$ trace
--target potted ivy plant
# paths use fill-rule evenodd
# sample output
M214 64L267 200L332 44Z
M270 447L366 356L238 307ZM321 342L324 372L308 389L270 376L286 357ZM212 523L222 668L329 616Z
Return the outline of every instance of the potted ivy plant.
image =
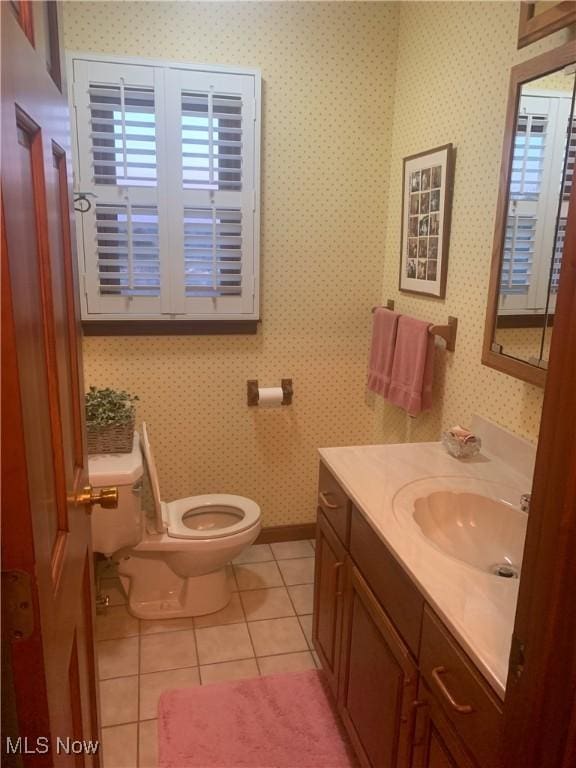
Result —
M107 453L127 453L132 450L135 420L135 404L139 397L125 391L91 386L85 396L88 454Z

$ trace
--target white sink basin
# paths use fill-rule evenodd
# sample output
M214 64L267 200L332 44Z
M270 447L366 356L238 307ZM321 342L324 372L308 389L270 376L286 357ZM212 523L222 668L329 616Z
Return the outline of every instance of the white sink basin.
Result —
M527 515L519 510L512 500L519 501L519 492L493 483L463 478L430 478L409 484L396 495L394 502L396 516L405 519L410 517L427 541L447 555L462 561L479 570L504 577L516 577L520 571L526 529Z

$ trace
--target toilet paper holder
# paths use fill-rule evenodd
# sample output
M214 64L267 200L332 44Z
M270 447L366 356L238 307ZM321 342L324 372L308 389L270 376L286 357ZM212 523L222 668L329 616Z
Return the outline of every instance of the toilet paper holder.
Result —
M247 380L247 406L258 406L259 402L259 384L258 380ZM293 397L293 383L291 378L286 378L281 380L281 387L283 391L283 397L281 405L291 405Z

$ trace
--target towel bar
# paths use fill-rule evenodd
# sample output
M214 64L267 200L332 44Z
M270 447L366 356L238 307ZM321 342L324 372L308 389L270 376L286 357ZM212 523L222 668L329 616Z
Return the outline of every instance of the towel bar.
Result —
M430 333L437 336L441 336L446 342L446 349L449 351L455 351L455 347L458 323L458 318L453 316L449 316L448 321L446 325L431 325L429 332ZM387 300L386 309L393 311L395 306L394 300ZM376 306L371 309L373 313L378 307Z

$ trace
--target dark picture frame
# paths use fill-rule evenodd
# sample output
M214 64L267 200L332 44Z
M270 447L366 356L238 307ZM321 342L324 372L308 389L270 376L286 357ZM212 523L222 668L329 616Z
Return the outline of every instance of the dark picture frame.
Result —
M455 158L455 150L452 144L446 144L438 147L405 157L403 163L401 240L399 291L444 299L446 288Z

